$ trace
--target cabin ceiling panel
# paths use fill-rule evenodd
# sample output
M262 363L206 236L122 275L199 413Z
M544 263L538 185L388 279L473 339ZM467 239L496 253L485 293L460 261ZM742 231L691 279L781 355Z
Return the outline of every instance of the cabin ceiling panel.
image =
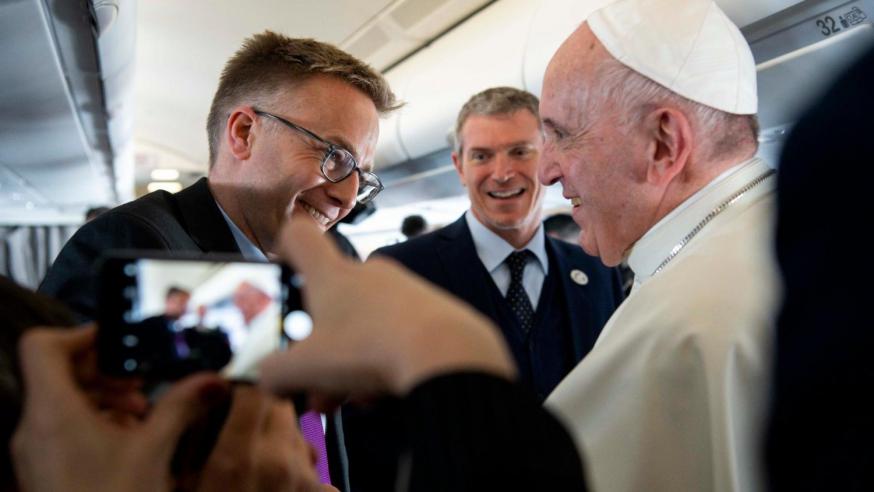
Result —
M208 158L208 146L204 128L210 104L222 68L227 59L238 49L245 38L268 29L296 37L309 37L336 44L340 43L390 4L393 0L334 0L318 2L304 1L263 0L255 2L240 2L201 0L150 0L139 3L136 96L138 114L135 129L136 139L158 143L172 149L176 154L190 156L191 160L205 164Z
M101 91L90 27L82 32L80 15L85 12L80 4L19 0L0 3L0 76L0 139L0 216L5 220L38 212L48 218L78 209L83 202L112 201L112 189L104 169L99 168L95 152L108 150L105 120L100 101L94 99Z
M94 174L90 167L61 162L35 166L17 170L19 175L29 183L39 183L39 192L48 200L48 204L59 210L75 210L77 213L90 206L110 203L112 199L106 187L99 181L94 179ZM70 185L75 182L75 186Z

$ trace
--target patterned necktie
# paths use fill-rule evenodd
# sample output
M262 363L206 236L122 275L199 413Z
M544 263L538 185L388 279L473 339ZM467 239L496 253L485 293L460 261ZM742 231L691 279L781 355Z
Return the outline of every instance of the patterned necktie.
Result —
M533 326L534 316L534 311L530 300L523 286L522 282L524 269L531 252L526 250L511 253L505 260L510 270L511 276L511 280L509 288L506 295L506 299L519 322L524 334L528 334Z
M309 411L303 414L299 420L301 431L305 439L316 451L318 458L316 466L321 483L331 484L328 465L326 445L321 416L318 412Z

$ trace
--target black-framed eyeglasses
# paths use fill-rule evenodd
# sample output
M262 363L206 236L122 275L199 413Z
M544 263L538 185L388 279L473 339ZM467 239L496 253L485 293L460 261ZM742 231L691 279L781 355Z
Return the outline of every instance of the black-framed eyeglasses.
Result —
M255 114L273 119L294 130L325 146L325 152L320 165L321 174L330 182L337 183L342 181L351 175L355 170L358 174L359 182L357 201L362 204L368 203L384 189L380 179L375 174L361 170L354 156L347 150L320 137L311 131L274 114L252 108Z

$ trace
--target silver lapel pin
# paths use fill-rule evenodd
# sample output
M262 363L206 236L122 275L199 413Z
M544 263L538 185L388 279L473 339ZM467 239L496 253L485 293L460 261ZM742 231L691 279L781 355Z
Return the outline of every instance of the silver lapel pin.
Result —
M582 286L588 284L589 280L588 276L582 271L577 269L575 269L570 272L570 276L573 281L577 284Z

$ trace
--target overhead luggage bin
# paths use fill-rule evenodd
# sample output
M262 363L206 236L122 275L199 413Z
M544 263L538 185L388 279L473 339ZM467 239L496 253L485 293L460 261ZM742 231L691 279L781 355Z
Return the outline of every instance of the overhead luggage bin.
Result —
M127 1L121 9L115 0L88 2L47 2L40 0L21 0L0 4L0 84L5 88L0 97L0 185L0 225L79 223L86 208L96 203L114 203L131 198L133 191L133 157L130 146L133 124L131 106L135 41L135 0Z
M758 70L759 104L759 118L762 129L760 153L775 164L784 139L801 112L807 105L821 96L822 92L849 64L874 43L874 30L871 25L874 14L874 0L853 1L812 1L804 2L745 27L742 31L750 43Z

